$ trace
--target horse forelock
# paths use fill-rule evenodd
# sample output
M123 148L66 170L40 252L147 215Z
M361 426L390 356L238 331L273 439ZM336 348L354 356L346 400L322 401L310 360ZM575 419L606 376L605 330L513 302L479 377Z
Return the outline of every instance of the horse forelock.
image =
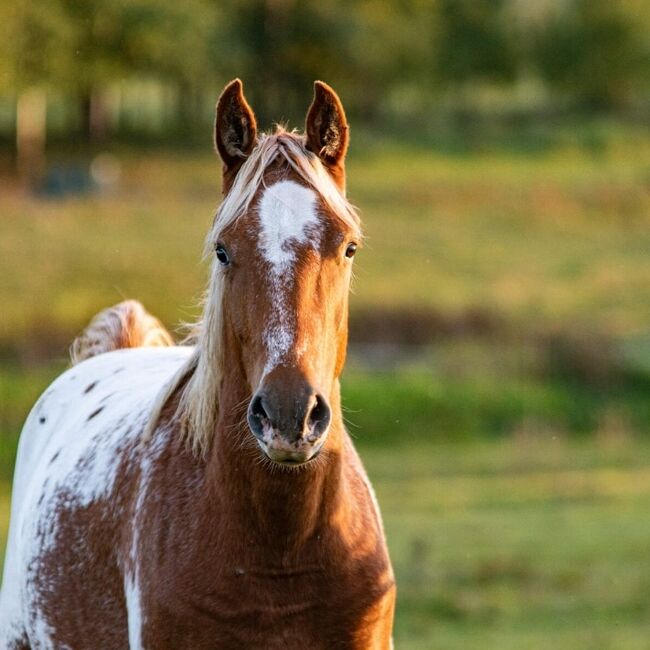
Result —
M314 190L330 209L353 229L359 229L359 218L355 209L348 201L318 157L306 148L303 136L294 131L289 132L279 125L273 134L262 134L257 145L240 169L230 190L217 210L212 227L206 239L205 255L211 254L215 243L223 231L248 212L256 195L264 186L266 172L272 164L281 161L305 183Z
M223 274L219 262L212 260L209 283L203 302L202 318L190 326L188 340L195 344L195 352L180 369L156 399L145 434L145 439L149 438L158 425L163 410L173 396L178 395L177 407L173 416L182 436L196 454L204 454L209 446L219 413L218 392L223 373L222 326ZM204 257L211 255L222 233L250 211L256 198L265 187L266 174L271 167L280 165L284 179L294 178L312 190L332 215L361 237L359 216L319 158L305 147L304 136L277 126L275 132L261 135L257 145L243 164L218 209L205 241Z

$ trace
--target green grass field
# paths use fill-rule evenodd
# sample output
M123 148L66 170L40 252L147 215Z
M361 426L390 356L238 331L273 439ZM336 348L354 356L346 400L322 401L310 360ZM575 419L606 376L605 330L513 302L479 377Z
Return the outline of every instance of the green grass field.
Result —
M343 382L345 414L377 489L398 578L397 649L650 649L650 292L650 132L624 128L604 137L597 147L583 147L569 134L557 147L526 154L503 150L452 155L398 143L355 144L349 166L349 196L361 209L368 237L356 260L352 308L355 318L382 307L430 310L462 325L473 312L493 324L484 332L435 334L424 348L398 350L396 358L377 350L354 349ZM114 150L122 170L122 183L111 193L54 200L23 196L9 182L0 184L0 547L7 525L10 477L18 431L35 398L66 365L66 348L75 334L96 311L125 297L137 297L169 326L194 317L207 272L200 259L203 238L218 200L218 163L210 153Z
M647 510L650 500L650 460L647 447L588 444L576 446L550 440L542 443L518 442L461 447L443 446L382 453L368 451L366 459L384 509L387 531L400 586L396 633L397 647L412 650L443 648L545 649L550 648L647 648L650 606L650 564L647 560L650 525Z

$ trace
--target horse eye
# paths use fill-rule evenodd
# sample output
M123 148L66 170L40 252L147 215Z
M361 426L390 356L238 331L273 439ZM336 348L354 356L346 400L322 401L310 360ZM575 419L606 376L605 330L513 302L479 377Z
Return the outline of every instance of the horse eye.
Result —
M345 256L348 258L352 258L355 254L357 249L357 244L353 243L350 243L347 247L345 252Z
M223 245L218 244L215 248L216 256L220 263L224 266L228 266L230 263L230 258L228 253Z

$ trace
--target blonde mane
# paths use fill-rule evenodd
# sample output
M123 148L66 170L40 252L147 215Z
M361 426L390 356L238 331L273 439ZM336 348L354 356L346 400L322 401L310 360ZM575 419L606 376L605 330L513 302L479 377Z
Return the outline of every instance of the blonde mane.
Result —
M179 392L178 406L173 417L180 428L182 436L196 454L205 454L215 430L219 412L218 395L223 373L222 336L222 314L223 278L221 265L213 260L201 318L192 328L192 340L195 345L194 353L157 396L144 437L148 438L157 426L163 409L173 395ZM211 255L222 232L248 212L255 196L264 185L265 173L271 164L279 161L317 192L327 207L350 227L359 231L359 218L354 208L347 200L317 156L305 148L303 136L277 127L274 133L261 135L256 146L238 172L230 190L217 210L212 227L207 235L204 256Z

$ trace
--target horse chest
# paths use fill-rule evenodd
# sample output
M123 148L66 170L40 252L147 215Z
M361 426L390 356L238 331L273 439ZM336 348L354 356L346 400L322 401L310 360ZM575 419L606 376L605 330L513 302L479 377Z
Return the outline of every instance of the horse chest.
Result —
M343 583L339 574L329 579L318 569L274 571L236 568L228 574L222 573L211 589L204 584L187 591L179 589L171 593L157 593L149 602L143 617L147 622L143 630L144 646L154 648L257 648L267 650L282 649L369 648L354 642L366 612L380 595L372 590L364 594L361 587Z
M145 500L148 509L139 518L138 568L143 646L151 649L254 648L266 649L383 648L388 645L367 643L361 634L370 613L380 606L392 613L393 581L385 546L374 521L371 504L360 505L358 526L361 545L342 533L340 519L333 523L321 522L314 533L297 542L287 532L291 518L282 525L254 522L238 509L235 514L225 504L239 503L241 499L208 498L209 488L198 476L182 482L168 480L167 476L191 476L197 470L185 465L181 457L170 458L169 467L159 476L153 476ZM276 515L283 521L283 512L277 511Z
M360 628L364 625L365 614L386 596L383 588L377 588L377 577L371 567L328 567L313 565L279 568L235 566L218 572L209 580L206 575L180 576L168 583L168 589L157 587L155 595L149 598L144 618L147 622L143 634L144 646L154 648L217 648L222 647L272 650L276 649L365 648L383 647L358 642Z

